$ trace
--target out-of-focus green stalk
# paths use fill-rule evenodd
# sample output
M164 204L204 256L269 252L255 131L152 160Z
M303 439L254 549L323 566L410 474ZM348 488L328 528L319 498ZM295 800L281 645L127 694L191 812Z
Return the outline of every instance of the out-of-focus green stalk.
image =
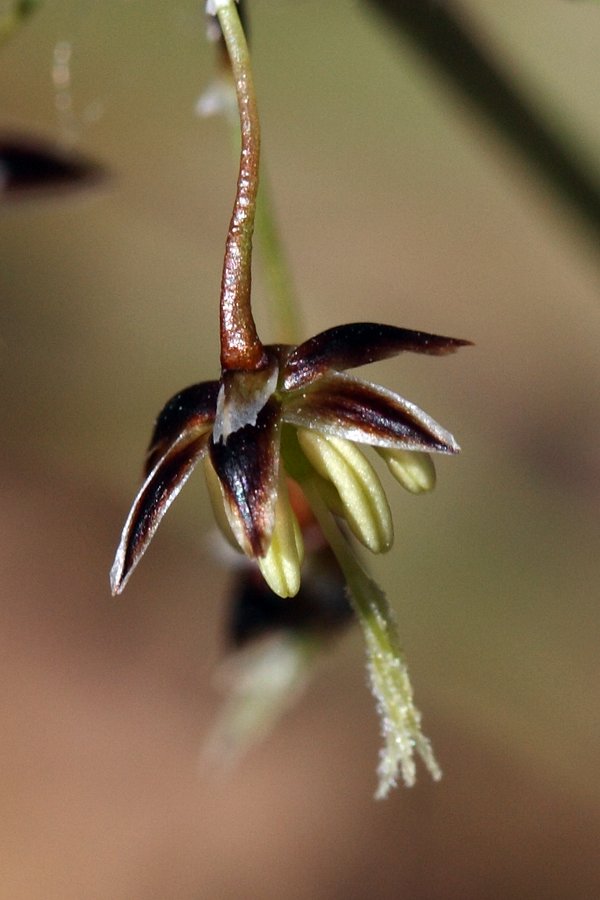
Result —
M477 31L460 4L451 0L367 0L375 7L401 32L409 37L420 51L427 56L446 84L451 85L498 133L534 172L568 205L578 218L596 237L600 236L600 187L589 167L560 130L545 119L487 46L478 38Z
M282 631L259 643L251 645L226 659L217 673L216 683L227 696L206 745L206 755L221 764L233 764L269 733L278 719L294 702L310 677L316 657L321 649L321 641L302 635Z
M277 324L277 334L274 339L278 342L296 344L301 340L299 307L271 199L270 184L265 172L265 165L263 161L257 207L255 231L266 282L268 301L274 320Z
M0 47L9 40L28 18L41 4L41 0L17 0L11 6L0 18Z

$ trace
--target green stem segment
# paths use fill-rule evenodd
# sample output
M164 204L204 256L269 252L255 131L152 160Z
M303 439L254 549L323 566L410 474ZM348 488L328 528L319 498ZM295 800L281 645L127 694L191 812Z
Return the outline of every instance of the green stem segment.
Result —
M277 324L278 329L277 340L283 343L298 344L301 339L301 333L295 290L278 228L271 198L270 186L265 175L264 162L258 201L256 221L256 233L258 241L261 261L266 283L273 319Z
M224 370L237 370L252 371L260 369L266 364L266 356L257 332L251 309L251 271L252 245L259 177L260 139L260 127L248 47L234 0L213 0L213 6L219 21L230 59L237 97L241 132L241 154L235 201L227 238L221 287L220 310L221 364Z
M294 701L304 688L317 655L321 648L321 639L315 635L306 637L283 632L271 635L268 640L251 645L225 661L220 680L227 694L224 708L208 741L208 755L221 765L234 762L272 729L277 719Z
M333 551L344 574L352 604L363 631L367 649L368 669L372 691L376 699L381 720L384 742L378 770L379 784L375 795L377 799L385 798L400 774L408 787L415 783L415 751L420 755L434 779L439 780L441 774L429 741L421 732L421 716L413 701L412 689L404 656L400 646L392 610L383 592L364 570L326 507L315 480L309 475L302 479L302 486L323 532Z

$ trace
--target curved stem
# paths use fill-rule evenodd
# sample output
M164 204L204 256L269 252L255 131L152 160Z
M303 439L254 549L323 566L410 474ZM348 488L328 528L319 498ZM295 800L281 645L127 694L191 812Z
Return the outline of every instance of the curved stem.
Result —
M247 43L234 0L212 0L224 38L231 63L237 97L241 132L241 147L240 164L235 201L227 237L221 287L220 310L221 368L250 371L262 368L266 363L264 348L258 336L251 309L251 271L252 243L258 187L260 147L260 127Z

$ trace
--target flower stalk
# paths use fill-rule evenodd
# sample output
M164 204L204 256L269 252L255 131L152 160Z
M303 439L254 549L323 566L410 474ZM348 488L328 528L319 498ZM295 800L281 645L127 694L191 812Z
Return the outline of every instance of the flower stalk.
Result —
M296 294L277 223L269 180L265 173L264 155L261 151L259 187L255 217L254 241L259 247L261 262L272 320L277 324L278 340L291 344L298 342L301 333L299 308ZM197 103L197 113L204 117L219 115L224 117L231 128L235 153L239 152L240 142L239 121L236 92L230 60L222 32L219 27L218 73L213 82L204 90Z
M223 370L255 371L264 367L267 361L262 343L258 335L251 308L251 273L252 245L259 180L260 140L260 125L248 47L234 0L213 0L209 9L217 15L231 64L240 118L241 142L240 162L235 201L227 237L221 285L220 316L221 364Z

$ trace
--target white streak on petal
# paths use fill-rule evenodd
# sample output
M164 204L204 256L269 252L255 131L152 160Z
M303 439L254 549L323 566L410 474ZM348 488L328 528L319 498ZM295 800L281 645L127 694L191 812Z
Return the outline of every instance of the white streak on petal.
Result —
M222 383L217 399L213 438L215 443L222 441L226 443L229 435L248 425L255 425L259 414L266 404L276 388L279 370L277 363L272 363L270 369L257 372L246 372L232 373L228 379Z

